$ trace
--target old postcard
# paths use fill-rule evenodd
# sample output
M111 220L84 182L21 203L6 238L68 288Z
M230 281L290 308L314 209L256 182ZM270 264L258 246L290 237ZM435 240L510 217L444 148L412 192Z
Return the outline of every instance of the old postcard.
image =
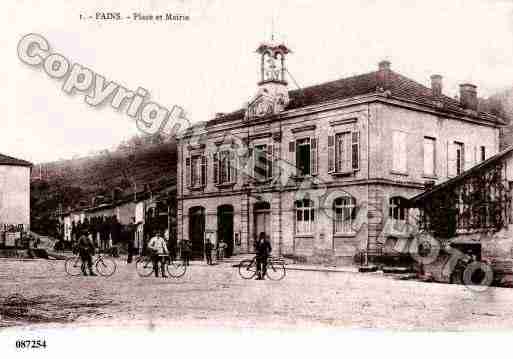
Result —
M38 2L2 1L2 43L0 155L0 353L63 356L121 355L264 356L340 356L379 357L451 355L490 356L491 341L506 344L513 325L513 1L461 1L319 1L111 0Z

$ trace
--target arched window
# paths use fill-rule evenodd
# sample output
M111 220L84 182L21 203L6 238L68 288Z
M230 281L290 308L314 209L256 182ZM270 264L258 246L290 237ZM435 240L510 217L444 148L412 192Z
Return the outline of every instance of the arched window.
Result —
M334 220L334 230L335 234L350 234L354 232L353 227L353 222L356 216L356 201L354 197L348 196L343 196L335 199L333 204Z
M314 202L309 199L303 199L295 202L296 220L296 234L311 234L314 232L315 216Z
M389 201L389 218L391 219L405 221L407 220L408 210L409 209L408 200L404 198L399 196L394 196L396 197L391 197Z

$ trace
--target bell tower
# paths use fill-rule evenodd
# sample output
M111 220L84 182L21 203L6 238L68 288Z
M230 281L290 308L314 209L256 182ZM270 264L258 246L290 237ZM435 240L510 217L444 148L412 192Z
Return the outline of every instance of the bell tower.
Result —
M275 114L283 111L289 102L287 83L285 76L286 70L286 56L292 51L283 44L279 44L273 40L269 43L262 43L256 50L260 58L260 75L257 94L248 105L246 117L260 117Z

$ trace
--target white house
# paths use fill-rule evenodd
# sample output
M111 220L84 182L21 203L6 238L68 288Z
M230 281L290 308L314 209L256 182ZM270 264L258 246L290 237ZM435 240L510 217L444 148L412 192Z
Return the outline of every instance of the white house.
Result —
M23 230L29 230L30 226L30 175L32 163L1 154L0 155L0 245L9 246L14 246L14 241Z

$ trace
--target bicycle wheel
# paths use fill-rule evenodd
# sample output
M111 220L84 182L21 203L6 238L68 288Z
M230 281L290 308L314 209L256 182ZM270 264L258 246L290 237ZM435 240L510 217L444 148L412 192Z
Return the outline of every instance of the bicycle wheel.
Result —
M96 262L96 267L97 271L101 276L108 277L112 275L113 275L116 270L116 264L114 260L107 258L103 257L99 257Z
M166 262L167 271L170 276L176 278L182 277L185 274L187 267L185 266L180 262L174 261L170 261L172 262Z
M273 261L269 261L267 267L266 275L269 279L273 280L278 281L284 278L286 274L286 272L285 267L283 263Z
M148 257L142 257L136 260L136 270L139 276L143 277L147 277L151 275L153 272L153 264L150 258Z
M65 264L65 270L68 275L72 276L76 276L80 275L82 270L81 267L82 262L81 261L80 257L76 256L78 257L73 257L66 259Z
M253 260L244 260L240 262L238 272L239 270L239 275L244 279L252 279L256 274L256 262Z

